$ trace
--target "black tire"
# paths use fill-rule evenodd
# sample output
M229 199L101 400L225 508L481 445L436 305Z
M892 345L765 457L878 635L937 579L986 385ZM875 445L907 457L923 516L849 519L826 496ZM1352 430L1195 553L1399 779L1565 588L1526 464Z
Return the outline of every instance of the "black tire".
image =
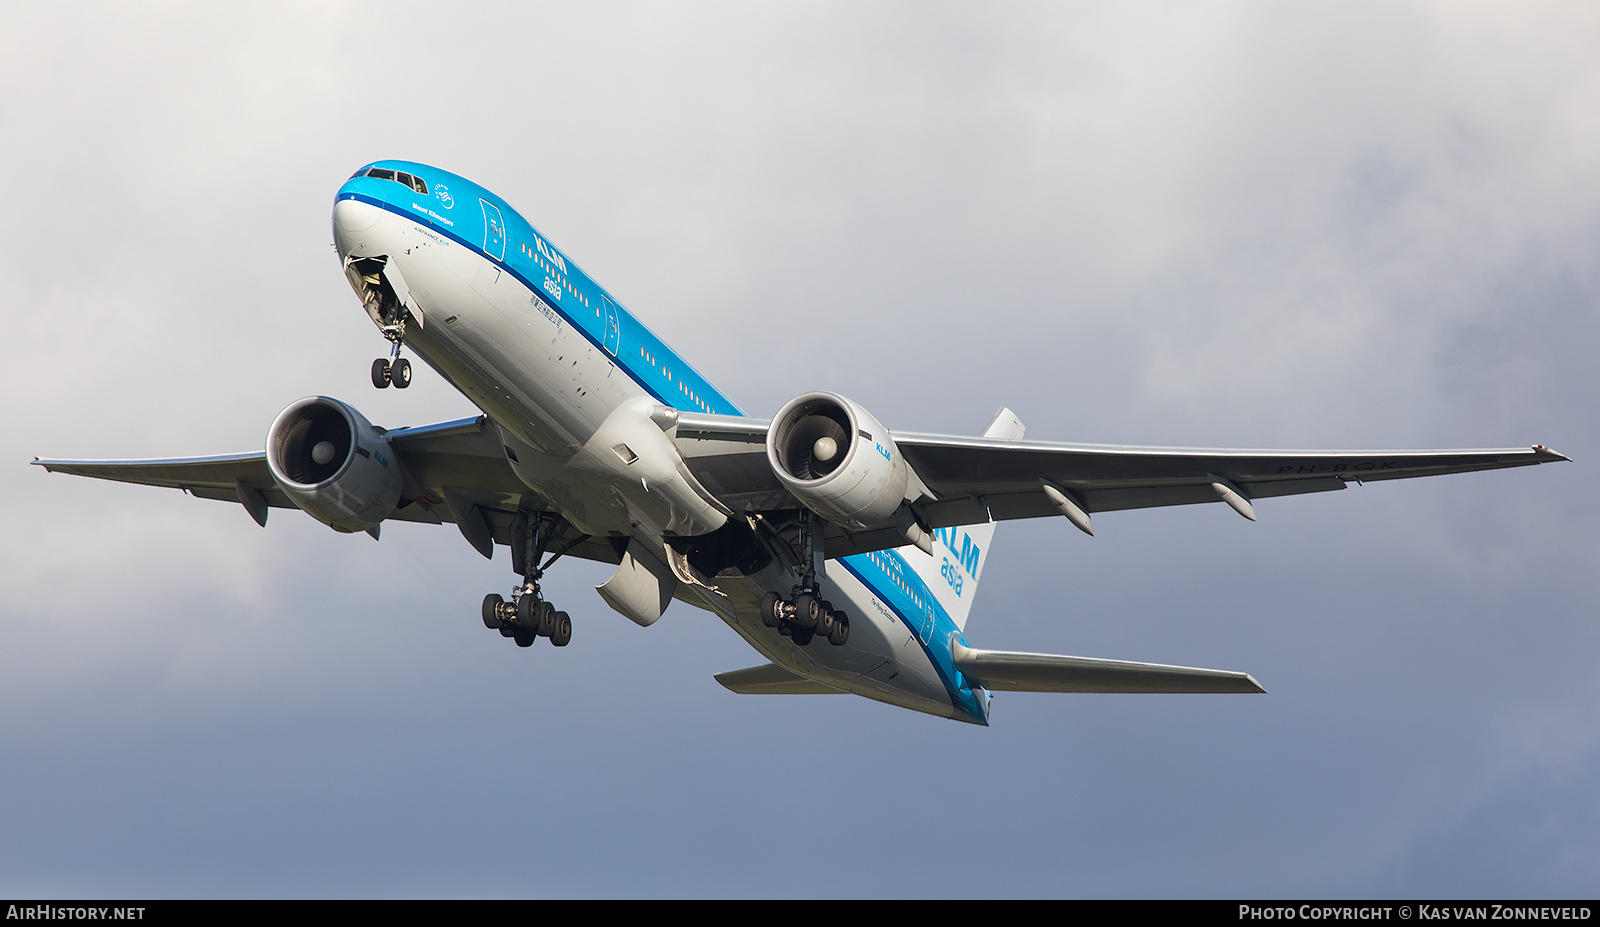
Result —
M524 594L518 598L516 605L517 624L535 634L538 632L537 611L538 607L541 603L531 594Z
M501 627L503 622L500 616L500 610L504 603L504 599L500 595L491 593L484 598L482 608L482 618L486 627L490 629L497 629Z
M514 640L517 646L525 648L531 646L536 641L537 636L531 632L519 629L514 634Z
M815 630L818 616L817 607L819 603L814 595L806 593L797 597L795 601L796 609L795 622L801 628L809 632Z
M510 638L514 636L516 632L515 626L510 624L503 624L499 629L499 633L504 637Z
M547 637L553 637L556 625L556 609L548 602L540 602L534 611L535 619L537 623L533 626L539 635Z
M814 631L799 627L795 627L792 632L791 636L794 643L800 646L805 646L811 643L814 637Z
M835 614L834 625L829 636L829 643L834 646L843 646L849 639L849 619L847 613L841 611Z
M776 628L781 623L777 611L781 598L777 592L767 592L763 598L761 604L761 616L763 624L769 628Z
M835 615L830 603L822 599L818 604L815 632L820 636L830 639L835 623Z
M389 386L391 374L389 362L383 358L379 358L373 361L371 369L371 377L374 387L381 389Z
M390 380L394 388L403 389L410 385L412 377L411 365L407 359L398 357L391 367Z
M571 641L572 625L568 613L558 610L554 615L555 628L550 637L552 644L557 647L564 647Z

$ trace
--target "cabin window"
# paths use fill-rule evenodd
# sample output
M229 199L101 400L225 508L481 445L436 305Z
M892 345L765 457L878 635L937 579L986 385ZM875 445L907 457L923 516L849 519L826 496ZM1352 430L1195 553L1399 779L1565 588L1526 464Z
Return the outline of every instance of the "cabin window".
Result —
M374 168L370 171L369 176L375 179L388 180L395 180L395 171L388 169Z

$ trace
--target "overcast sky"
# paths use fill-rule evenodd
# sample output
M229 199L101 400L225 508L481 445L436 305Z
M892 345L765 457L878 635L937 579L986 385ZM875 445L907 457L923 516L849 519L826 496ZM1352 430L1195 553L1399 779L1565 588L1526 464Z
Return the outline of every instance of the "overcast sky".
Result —
M1600 886L1600 512L1594 487L1600 286L1600 8L1591 3L645 4L10 4L0 11L0 148L10 220L0 226L0 468L13 482L0 533L0 890L9 896L836 896L1592 896ZM710 677L763 660L717 619L678 603L648 630L620 618L592 592L604 568L564 561L545 586L576 624L571 647L518 649L480 625L478 601L512 583L506 551L485 562L451 528L388 524L380 544L278 509L263 532L239 506L42 472L32 457L143 457L257 450L276 411L309 393L339 396L390 428L476 413L428 368L407 392L372 390L366 368L387 347L342 279L329 234L332 193L357 166L388 156L436 164L495 189L753 416L818 387L857 399L892 429L975 433L1003 403L1044 440L1245 447L1555 447L1577 462L1264 501L1252 525L1220 505L1108 514L1091 540L1060 519L1002 525L966 633L973 645L1248 670L1267 696L997 695L987 730L846 697L735 697Z

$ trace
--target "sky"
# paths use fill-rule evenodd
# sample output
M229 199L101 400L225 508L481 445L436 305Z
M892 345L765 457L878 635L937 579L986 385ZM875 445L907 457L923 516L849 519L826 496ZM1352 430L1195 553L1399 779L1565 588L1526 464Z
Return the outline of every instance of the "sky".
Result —
M12 897L1004 897L1594 897L1600 881L1600 522L1594 483L1600 276L1600 8L1590 3L333 3L8 5L0 10L0 150L11 220L0 227L0 468L13 488L0 523L0 891ZM335 395L388 428L475 415L470 403L425 367L407 392L372 390L367 365L387 348L341 276L329 233L333 191L360 165L384 157L433 163L496 190L748 413L764 418L801 391L831 389L860 402L891 429L974 434L1007 405L1039 440L1186 446L1339 448L1554 447L1576 462L1263 501L1252 525L1220 505L1103 514L1091 539L1058 518L999 527L966 633L974 646L1247 670L1267 696L996 695L987 730L853 698L733 696L711 675L764 661L716 618L678 603L646 630L613 613L593 592L605 568L563 560L545 589L575 620L571 647L518 649L480 625L477 603L513 583L505 550L486 562L452 529L392 523L377 544L278 509L262 531L239 506L44 472L30 459L193 455L258 450L274 414L302 395Z

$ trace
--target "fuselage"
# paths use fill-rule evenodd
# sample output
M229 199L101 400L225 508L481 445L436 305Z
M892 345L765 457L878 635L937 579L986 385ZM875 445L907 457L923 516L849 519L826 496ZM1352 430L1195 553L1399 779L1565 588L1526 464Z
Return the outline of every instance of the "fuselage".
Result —
M721 524L715 500L701 501L688 489L621 477L591 464L596 439L621 410L657 403L682 412L744 414L503 200L464 178L421 164L384 160L365 167L339 189L334 205L333 238L353 284L362 293L357 261L383 257L414 311L403 344L463 392L498 429L511 468L538 499L587 535L650 541L704 531ZM845 646L802 645L760 621L759 602L767 590L788 594L796 576L776 562L748 576L716 576L709 587L681 584L676 597L715 613L777 665L834 688L924 712L986 725L989 693L966 683L952 661L983 554L961 529L947 529L931 557L914 548L878 551L828 561L821 593L851 615L851 633Z

